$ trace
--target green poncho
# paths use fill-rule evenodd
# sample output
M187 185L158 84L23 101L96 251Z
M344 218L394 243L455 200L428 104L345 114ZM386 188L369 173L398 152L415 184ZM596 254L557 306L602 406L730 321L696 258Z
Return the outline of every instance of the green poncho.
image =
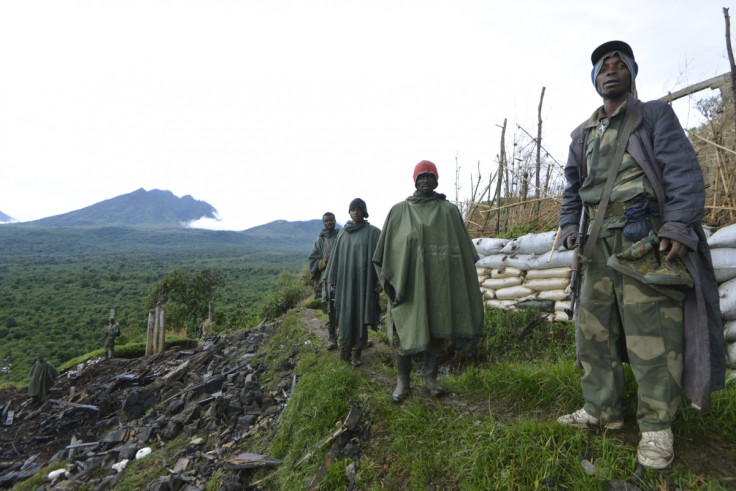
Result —
M328 283L335 286L335 305L339 318L339 336L344 346L351 347L359 343L362 337L367 334L366 325L376 325L379 315L378 293L374 291L378 280L372 259L381 230L365 221L358 225L349 220L339 234L326 272Z
M435 197L425 198L411 196L391 209L386 219L373 260L381 282L390 300L389 319L389 340L392 340L394 328L402 349L406 354L425 351L431 339L454 339L457 350L471 351L482 332L484 309L475 267L478 257L456 206L446 201L443 195L435 193Z
M339 229L328 230L323 228L315 242L309 256L309 265L310 275L314 282L318 284L322 282L326 266L329 262L330 257L339 233ZM322 262L323 258L326 261Z
M49 390L58 374L57 370L50 364L46 361L40 361L36 360L32 366L30 373L30 379L28 391L30 396L43 399L48 395Z

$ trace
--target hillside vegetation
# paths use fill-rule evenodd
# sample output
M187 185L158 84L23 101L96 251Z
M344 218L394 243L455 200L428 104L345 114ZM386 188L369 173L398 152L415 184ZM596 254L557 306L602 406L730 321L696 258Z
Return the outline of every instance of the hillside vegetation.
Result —
M117 304L118 320L122 330L121 344L145 335L148 317L145 301L157 283L170 271L178 269L194 274L211 269L225 280L214 297L217 326L242 329L244 321L255 318L260 304L283 271L297 272L302 267L314 237L318 234L321 223L315 221L294 223L284 222L281 227L270 227L268 236L252 232L207 231L178 228L123 227L70 227L58 228L5 225L0 227L0 329L0 366L8 368L10 373L0 373L0 381L24 382L35 354L43 354L56 367L72 358L102 346L102 338L110 310L121 289ZM192 326L169 326L176 330Z

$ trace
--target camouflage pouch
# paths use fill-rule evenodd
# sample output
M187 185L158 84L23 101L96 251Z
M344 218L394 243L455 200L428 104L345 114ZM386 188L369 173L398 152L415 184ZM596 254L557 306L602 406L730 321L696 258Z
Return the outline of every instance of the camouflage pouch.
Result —
M625 250L609 258L607 262L608 266L624 275L630 276L675 300L683 300L685 296L685 290L692 288L694 283L692 277L681 259L667 262L661 259L658 247L660 240L651 230L648 236L633 244Z

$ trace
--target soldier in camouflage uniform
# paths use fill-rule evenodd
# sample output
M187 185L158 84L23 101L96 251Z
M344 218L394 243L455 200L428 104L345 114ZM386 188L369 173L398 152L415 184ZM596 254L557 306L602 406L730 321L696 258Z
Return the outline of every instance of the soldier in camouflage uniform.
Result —
M114 358L114 354L115 338L121 335L121 333L119 325L114 317L109 318L109 325L106 331L104 336L105 340L104 351L105 349L105 359L109 359Z
M683 306L693 294L693 277L688 270L697 274L697 284L709 292L692 304L712 303L714 277L700 222L704 207L704 187L702 171L674 113L664 102L641 103L636 97L635 79L638 68L629 44L615 40L599 46L592 55L594 85L604 104L575 131L565 172L568 181L561 215L562 241L572 249L582 206L588 207L592 221L596 216L628 110L632 112L632 123L619 168L610 191L610 200L603 214L599 235L586 251L584 279L581 286L576 335L579 363L583 367L582 389L585 406L578 411L559 417L558 422L575 427L597 427L612 430L623 427L621 400L624 383L623 362L629 361L638 385L637 419L642 435L636 456L642 465L659 469L667 467L674 457L672 426L681 397L684 371L711 370L705 386L693 400L707 408L710 391L721 388L718 340L709 335L707 324L721 322L702 314L700 326L690 327L710 352L698 359L708 367L685 367L685 323Z

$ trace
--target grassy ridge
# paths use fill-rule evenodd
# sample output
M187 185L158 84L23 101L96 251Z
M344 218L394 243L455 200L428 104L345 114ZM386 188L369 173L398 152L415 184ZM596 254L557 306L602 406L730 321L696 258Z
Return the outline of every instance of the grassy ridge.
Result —
M514 339L532 314L500 314L506 323L498 325L499 313L489 311L483 343L473 362L462 371L439 380L453 394L440 402L426 396L420 374L415 370L412 377L413 396L399 406L389 401L395 374L391 360L377 360L378 379L339 361L334 354L303 347L310 336L295 320L285 322L272 346L284 346L277 352L297 354L299 379L273 440L258 449L285 461L273 474L265 473L274 489L305 489L323 461L328 445L295 470L290 466L321 438L332 432L345 416L351 400L368 412L370 441L358 442L362 449L355 486L364 489L605 489L611 480L625 481L644 489L663 489L673 485L685 489L727 489L734 484L729 477L704 475L689 467L684 455L665 472L648 471L636 477L635 441L620 432L601 433L575 430L555 423L556 416L581 407L580 373L575 364L570 332L564 339L558 331L572 329L568 326L546 324L500 356L509 339ZM722 450L724 461L733 456L736 443L736 384L731 383L726 390L715 394L711 412L700 415L683 404L674 427L678 457L685 453L692 455L703 445ZM352 460L343 456L333 463L321 489L338 489L347 486L344 470ZM635 422L634 380L629 369L626 376L625 418ZM592 474L587 473L580 462L585 458L595 467Z

